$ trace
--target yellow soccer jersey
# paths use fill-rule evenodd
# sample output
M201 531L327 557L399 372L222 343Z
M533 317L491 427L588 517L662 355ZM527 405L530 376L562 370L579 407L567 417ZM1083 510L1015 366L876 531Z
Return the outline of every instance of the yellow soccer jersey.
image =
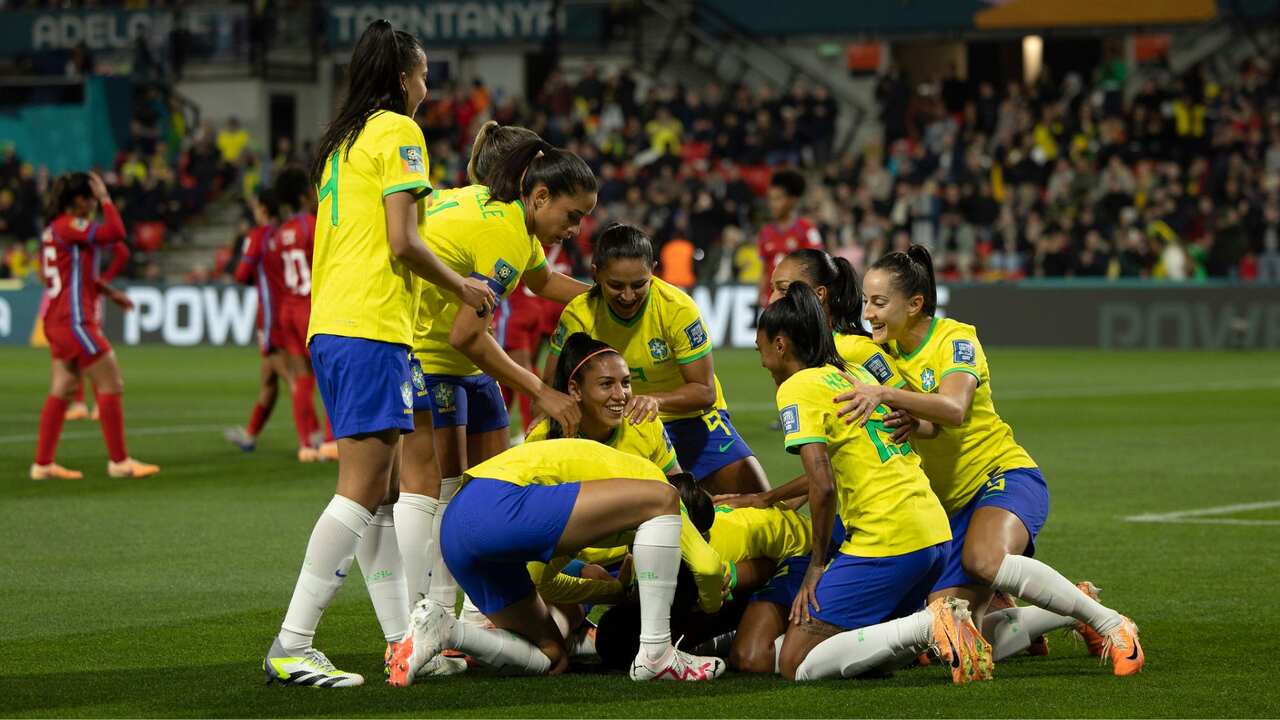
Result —
M442 262L464 277L470 276L485 279L500 299L514 288L524 273L545 265L546 261L541 243L529 234L526 226L523 205L518 201L510 203L490 201L489 189L481 184L441 191L426 211L424 241ZM449 334L462 303L455 295L427 283L422 283L422 298L414 333L413 347L425 373L464 376L481 373L474 363L449 343Z
M904 387L907 383L898 371L896 364L888 352L875 343L871 338L859 335L834 333L834 339L838 354L849 364L859 366L868 371L879 384L890 387Z
M512 448L469 469L464 474L464 483L474 478L489 478L521 486L587 482L616 478L626 478L666 482L666 477L658 467L646 459L622 452L589 440L575 439L557 439L523 444ZM718 610L722 601L721 589L725 575L725 564L700 535L682 512L681 557L693 574L698 588L701 607L710 613ZM597 544L600 548L613 548L630 544L634 533L604 539Z
M677 464L677 460L673 446L661 422L656 419L636 425L626 420L615 430L604 444L623 452L648 459L662 469L664 473L670 473ZM524 442L535 442L547 439L550 428L550 421L544 418L531 428L526 437Z
M757 558L768 558L775 561L810 553L812 528L810 519L783 505L779 504L768 508L739 508L717 507L714 522L711 528L709 543L720 555L722 559L736 563Z
M559 354L567 337L576 332L584 332L618 350L630 366L632 387L637 394L671 391L685 384L679 368L711 353L712 346L699 310L693 300L680 289L654 276L643 306L631 320L623 320L615 315L603 297L589 293L578 296L566 306L551 340L551 353ZM703 411L681 414L661 414L662 421L702 416ZM716 408L727 409L720 383L716 377Z
M384 111L371 115L361 133L350 146L333 154L321 179L312 265L311 312L307 338L320 334L354 337L411 346L417 301L414 274L392 255L387 236L384 197L396 192L409 191L423 197L430 192L424 139L420 127L405 115ZM423 216L419 199L419 221Z
M923 467L946 511L951 515L962 509L996 471L1036 467L1035 462L1014 439L1012 428L997 415L993 402L988 363L973 326L945 318L934 318L922 343L912 354L902 354L893 342L890 349L911 391L927 393L937 392L943 378L953 373L962 372L974 376L978 382L965 423L957 427L940 426L939 435L933 439L919 439L912 442L923 461Z
M882 424L886 407L880 406L864 428L838 417L834 398L852 386L834 365L800 370L779 387L776 395L787 450L796 454L804 444L825 443L835 479L838 512L848 531L840 552L863 557L899 556L951 539L947 517L920 466L920 461L909 443L896 444L891 441L891 431ZM875 379L860 367L849 367L849 374L863 383L874 384Z

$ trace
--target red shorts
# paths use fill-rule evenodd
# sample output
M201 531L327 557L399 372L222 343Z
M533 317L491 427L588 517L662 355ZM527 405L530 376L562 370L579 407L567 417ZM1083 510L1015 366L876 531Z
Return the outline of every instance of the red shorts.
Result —
M309 357L309 352L306 343L310 312L309 304L282 304L277 321L277 331L275 335L279 338L281 345L289 354Z
M541 305L542 323L542 334L547 337L551 336L555 331L559 323L560 318L565 306L555 301L544 298L538 298Z
M541 337L542 317L539 299L521 295L522 290L518 290L516 294L500 305L495 317L495 337L505 351L526 350L534 352Z
M98 323L88 323L77 325L70 323L47 323L43 329L49 345L52 357L57 360L73 362L78 369L83 369L88 367L111 351L112 347L101 331Z

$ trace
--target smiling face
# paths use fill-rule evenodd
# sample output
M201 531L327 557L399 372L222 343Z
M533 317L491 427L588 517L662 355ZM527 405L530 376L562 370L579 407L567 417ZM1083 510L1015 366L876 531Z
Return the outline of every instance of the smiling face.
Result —
M907 296L897 287L895 273L885 269L875 268L867 272L863 282L863 288L866 299L863 315L871 326L872 338L876 343L884 343L893 340L902 340L913 321L922 315L924 300L922 295Z
M546 186L542 184L535 186L526 202L531 224L532 233L544 244L561 243L576 237L580 230L583 218L595 208L597 196L595 192L581 192L571 195L567 194L552 196Z
M406 115L413 118L421 104L427 98L427 64L425 54L419 50L417 54L418 60L410 71L400 74L406 97Z
M790 342L786 335L781 333L771 340L763 329L757 331L756 346L761 358L761 365L769 371L776 385L781 385L792 373L791 363L787 362L789 358Z
M820 286L815 287L814 279L807 274L803 263L789 257L779 263L771 277L771 286L772 290L769 300L771 304L786 295L788 287L794 282L804 282L814 289L815 293L826 310L827 288Z
M567 393L578 403L582 413L583 434L606 436L622 424L625 406L632 396L629 367L618 353L608 352L592 359L587 364L569 384Z
M608 262L603 268L593 266L596 281L611 310L620 318L628 320L635 316L643 305L651 286L652 276L652 267L640 258L619 258Z

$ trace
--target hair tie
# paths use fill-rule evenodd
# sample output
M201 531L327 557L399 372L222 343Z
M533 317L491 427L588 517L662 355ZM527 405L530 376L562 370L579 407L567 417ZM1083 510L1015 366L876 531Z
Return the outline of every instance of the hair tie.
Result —
M584 364L596 356L607 353L617 353L617 351L611 347L605 347L591 353L584 357L574 368L568 377L571 381L575 377Z

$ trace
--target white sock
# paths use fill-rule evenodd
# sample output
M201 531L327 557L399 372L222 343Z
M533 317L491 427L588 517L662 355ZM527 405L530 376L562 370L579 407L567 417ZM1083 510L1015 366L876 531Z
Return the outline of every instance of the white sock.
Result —
M795 679L799 681L838 678L852 678L892 662L903 656L917 655L928 647L931 641L933 615L926 609L909 616L876 625L844 632L826 639L810 651L797 670Z
M1121 625L1123 618L1119 613L1102 605L1082 592L1066 578L1049 566L1032 558L1012 554L1005 557L992 584L993 588L1007 593L1031 604L1059 615L1067 615L1086 623L1100 634L1105 635Z
M369 511L354 501L336 494L317 520L305 551L304 560L279 636L282 645L286 651L300 654L310 647L321 616L341 586L350 569L357 545L373 517Z
M387 642L400 642L408 631L409 602L393 517L393 505L382 505L378 509L356 548L357 561L366 581L367 590Z
M424 597L429 584L430 570L438 549L432 534L434 519L437 514L438 500L426 495L402 492L394 508L394 521L398 544L404 568L407 592L411 602L416 602Z
M445 565L440 548L440 528L448 503L457 491L461 481L461 477L443 478L432 530L435 550L431 558L429 586L427 590L427 596L444 606L452 615L456 608L458 588L452 576Z
M461 621L468 624L484 626L489 623L487 616L476 607L470 598L464 592L462 610L460 616ZM555 618L556 609L552 606L552 614Z
M777 636L774 642L774 674L780 674L780 658L783 642L785 638L785 634Z
M635 573L639 588L640 612L640 635L641 653L651 662L661 659L671 645L670 617L681 559L680 546L681 515L663 515L648 520L637 528L632 550Z
M549 614L556 625L560 635L568 641L574 628L571 627L570 618L557 606L553 604L548 604ZM463 614L463 620L465 623L465 617L468 613L470 601L469 597L464 596Z
M450 646L468 654L477 660L496 669L515 673L535 675L545 674L550 668L550 659L537 647L522 637L506 630L483 627L455 621L450 636Z
M1077 621L1069 616L1060 615L1037 607L1017 607L987 613L981 630L982 634L993 646L993 659L997 662L1027 649L1033 639L1050 631L1074 625Z

